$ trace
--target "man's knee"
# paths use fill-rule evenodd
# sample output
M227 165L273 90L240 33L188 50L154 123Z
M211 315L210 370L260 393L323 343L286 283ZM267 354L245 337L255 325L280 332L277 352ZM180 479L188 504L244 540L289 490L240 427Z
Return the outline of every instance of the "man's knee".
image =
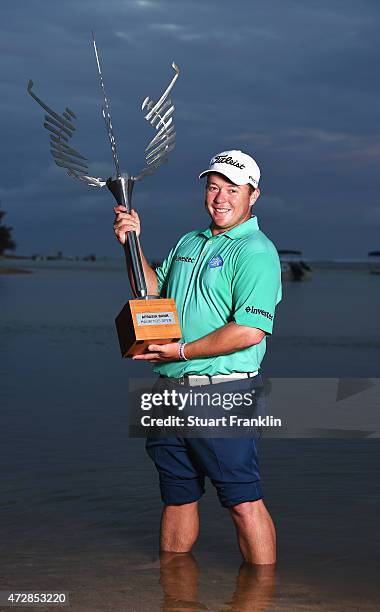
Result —
M165 504L163 509L163 513L172 514L170 515L181 517L184 515L192 515L198 513L198 501L188 503L180 504Z
M265 506L262 499L259 500L244 502L237 504L230 508L231 514L234 520L241 522L250 521L267 513Z

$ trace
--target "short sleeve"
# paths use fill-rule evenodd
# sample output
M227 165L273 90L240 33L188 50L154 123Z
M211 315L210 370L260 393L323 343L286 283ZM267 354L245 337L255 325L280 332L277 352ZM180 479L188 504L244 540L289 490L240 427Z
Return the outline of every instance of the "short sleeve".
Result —
M268 334L272 334L276 305L282 298L281 283L281 269L277 251L272 252L250 252L238 258L232 285L233 309L233 319L239 325L257 328L262 330Z

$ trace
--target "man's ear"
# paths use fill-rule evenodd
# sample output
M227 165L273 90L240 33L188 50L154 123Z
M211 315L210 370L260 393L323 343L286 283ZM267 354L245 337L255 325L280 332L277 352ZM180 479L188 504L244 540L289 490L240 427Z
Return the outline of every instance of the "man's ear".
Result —
M260 195L260 190L258 187L251 193L250 198L250 205L253 206L257 200Z

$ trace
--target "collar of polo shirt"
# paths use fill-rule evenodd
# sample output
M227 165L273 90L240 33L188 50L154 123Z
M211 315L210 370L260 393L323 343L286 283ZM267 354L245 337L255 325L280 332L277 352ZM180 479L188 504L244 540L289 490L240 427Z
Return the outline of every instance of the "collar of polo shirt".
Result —
M226 236L232 239L240 238L252 233L253 230L259 230L258 220L256 216L252 216L250 219L230 229L225 232L218 234L218 236ZM213 237L212 232L210 226L205 229L199 233L207 238Z

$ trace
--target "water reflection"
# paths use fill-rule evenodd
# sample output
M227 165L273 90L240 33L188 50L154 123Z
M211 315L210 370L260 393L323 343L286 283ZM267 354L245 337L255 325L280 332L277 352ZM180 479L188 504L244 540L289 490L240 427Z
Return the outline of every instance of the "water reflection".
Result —
M199 586L200 568L192 553L178 553L162 552L160 556L160 584L163 590L162 611L169 612L184 610L193 611L210 609L208 605L199 600ZM236 580L235 590L230 601L226 602L225 612L260 612L267 609L273 597L275 589L275 567L271 565L261 566L254 566L244 562L240 566Z
M276 578L274 565L268 565L254 566L244 562L240 566L236 581L236 587L231 602L228 602L229 607L225 612L260 612L267 609L274 595L275 589L275 580Z

